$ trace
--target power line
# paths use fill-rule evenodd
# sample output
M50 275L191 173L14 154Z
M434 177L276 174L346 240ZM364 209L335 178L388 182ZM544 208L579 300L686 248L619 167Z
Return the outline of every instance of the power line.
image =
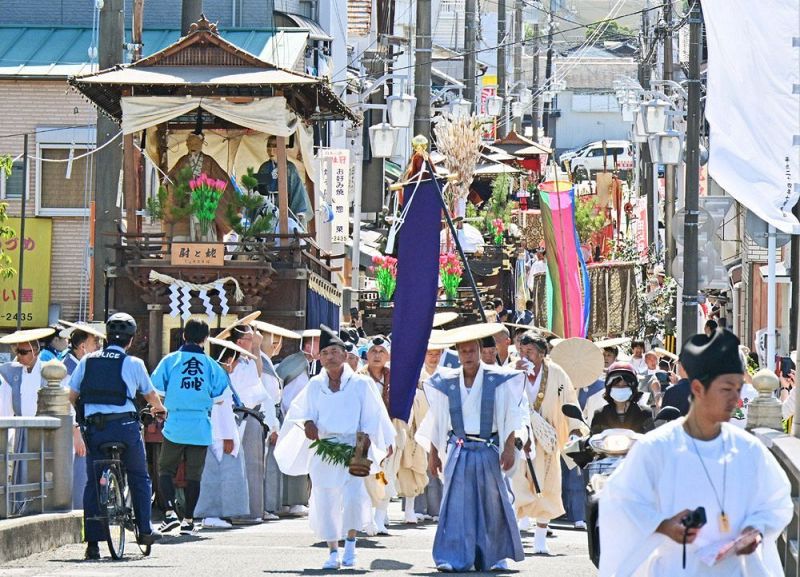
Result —
M495 50L501 47L506 47L513 46L517 44L524 44L536 39L543 39L547 38L547 34L543 34L535 37L530 37L525 39L507 42L474 50L470 52L465 52L459 53L458 57L446 58L441 60L456 60L468 54L487 52ZM629 16L633 16L660 9L666 4L662 3L651 7L619 15L613 18L607 18L599 20L583 25L561 31L562 33L577 30L591 26L605 23ZM421 63L417 64L394 68L393 71L397 71L414 68ZM367 78L367 75L355 77L358 79ZM433 59L429 63L434 64ZM421 64L428 64L424 62Z

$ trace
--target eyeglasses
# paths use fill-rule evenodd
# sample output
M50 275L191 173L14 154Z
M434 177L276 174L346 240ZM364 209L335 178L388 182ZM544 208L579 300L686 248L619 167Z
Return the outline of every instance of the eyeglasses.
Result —
M32 349L17 349L17 355L20 356L25 356L33 352Z

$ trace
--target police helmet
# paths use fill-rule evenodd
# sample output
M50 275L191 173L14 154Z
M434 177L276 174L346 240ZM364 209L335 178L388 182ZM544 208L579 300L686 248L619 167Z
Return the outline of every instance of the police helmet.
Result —
M137 328L136 322L132 316L123 312L119 312L110 316L106 323L106 332L109 338L120 337L125 337L129 338L135 335Z

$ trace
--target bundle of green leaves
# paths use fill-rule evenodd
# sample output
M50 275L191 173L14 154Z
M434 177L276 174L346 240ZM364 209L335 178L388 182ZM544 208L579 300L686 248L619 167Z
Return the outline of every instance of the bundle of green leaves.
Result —
M328 438L324 439L319 439L310 444L310 448L314 450L316 455L320 456L324 462L341 466L348 467L353 457L355 451L355 447L349 444L336 442Z

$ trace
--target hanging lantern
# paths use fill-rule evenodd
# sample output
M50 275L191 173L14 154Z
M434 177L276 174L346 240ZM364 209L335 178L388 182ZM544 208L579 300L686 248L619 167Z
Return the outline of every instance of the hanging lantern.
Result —
M671 130L649 136L649 146L652 160L654 163L668 165L676 165L682 160L683 138L679 131Z
M667 110L672 107L669 103L662 100L654 99L643 105L644 112L644 126L645 132L649 135L664 132L667 127Z
M542 99L544 103L548 103L548 104L552 102L554 96L553 92L549 90L545 90L542 94Z
M409 94L404 93L401 95L390 96L387 100L388 115L390 124L394 127L403 128L410 127L412 122L417 99Z
M472 106L471 102L470 102L460 97L450 103L450 112L453 117L456 118L466 117L470 115Z
M378 158L388 158L392 156L399 129L394 127L390 124L386 122L374 125L369 128L369 137L372 156Z
M486 100L486 113L490 116L499 116L502 114L503 104L503 98L496 95L491 95Z
M511 114L513 118L522 118L524 110L524 106L522 102L516 101L511 102Z

